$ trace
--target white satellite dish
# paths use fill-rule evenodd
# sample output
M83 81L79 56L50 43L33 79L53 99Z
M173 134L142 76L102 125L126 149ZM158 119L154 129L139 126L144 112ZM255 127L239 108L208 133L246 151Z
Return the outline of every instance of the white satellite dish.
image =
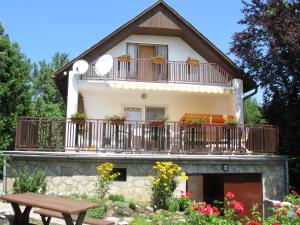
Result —
M87 72L89 67L88 63L84 60L79 60L74 63L72 68L74 72L78 73L79 74L83 74Z
M98 60L95 65L95 69L96 74L100 76L104 76L108 73L109 73L112 68L113 64L113 59L111 55L102 55Z

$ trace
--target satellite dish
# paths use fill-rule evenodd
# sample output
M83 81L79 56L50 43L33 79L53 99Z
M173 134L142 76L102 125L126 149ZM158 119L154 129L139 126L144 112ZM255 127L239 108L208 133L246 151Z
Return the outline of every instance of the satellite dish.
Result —
M109 73L112 68L113 64L113 59L111 55L102 55L98 60L95 65L95 71L97 75L102 76L107 75L105 74Z
M88 63L84 60L80 60L76 61L73 65L72 69L79 74L83 74L87 72L89 67Z

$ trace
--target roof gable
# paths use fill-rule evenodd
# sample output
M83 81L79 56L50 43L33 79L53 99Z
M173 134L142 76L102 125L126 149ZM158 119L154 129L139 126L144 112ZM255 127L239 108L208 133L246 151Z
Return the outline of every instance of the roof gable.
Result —
M123 40L132 34L145 34L171 36L177 36L181 38L186 42L209 62L218 64L234 76L244 80L244 90L249 91L255 87L255 83L249 79L244 79L243 75L243 71L231 60L190 24L168 5L163 1L158 1L147 9L106 37L84 52L64 66L55 73L55 82L59 90L65 101L66 101L67 91L67 76L63 76L63 72L71 70L71 68L74 62L79 59L84 59L91 62Z

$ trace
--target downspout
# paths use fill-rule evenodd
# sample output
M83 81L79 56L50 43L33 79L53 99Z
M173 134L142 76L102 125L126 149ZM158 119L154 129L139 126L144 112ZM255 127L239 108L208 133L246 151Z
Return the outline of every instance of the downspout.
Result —
M260 86L256 85L255 88L254 92L247 95L243 97L243 101L244 101L249 98L256 94L258 91L258 87Z
M285 187L286 191L285 190L287 196L288 193L289 195L289 173L288 169L289 171L288 166L288 158L286 158L285 163L285 185L286 183Z

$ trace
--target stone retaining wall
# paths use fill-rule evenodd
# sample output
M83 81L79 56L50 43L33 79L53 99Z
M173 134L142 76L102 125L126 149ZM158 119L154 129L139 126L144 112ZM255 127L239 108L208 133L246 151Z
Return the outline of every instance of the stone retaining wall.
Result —
M128 157L127 159L113 159L113 156L109 159L105 159L101 157L89 159L53 158L23 157L18 156L12 160L11 165L8 169L8 191L12 191L12 170L16 170L22 168L26 165L30 169L42 169L47 171L47 193L62 194L78 193L81 194L95 194L95 177L97 173L96 166L103 162L109 161L114 163L116 167L123 168L127 168L127 181L117 181L113 183L111 193L117 193L122 194L127 198L139 200L149 200L149 180L147 177L152 174L152 164L158 160L150 157L146 159L137 159ZM181 165L185 173L190 174L225 173L222 168L222 164L227 164L230 168L226 173L258 173L262 174L263 199L281 199L285 193L286 189L285 164L285 160L244 160L220 159L212 160L213 156L208 160L207 158L191 159L168 159ZM186 191L186 186L185 182L180 182L176 192L178 195L180 190ZM168 160L166 156L163 160Z

